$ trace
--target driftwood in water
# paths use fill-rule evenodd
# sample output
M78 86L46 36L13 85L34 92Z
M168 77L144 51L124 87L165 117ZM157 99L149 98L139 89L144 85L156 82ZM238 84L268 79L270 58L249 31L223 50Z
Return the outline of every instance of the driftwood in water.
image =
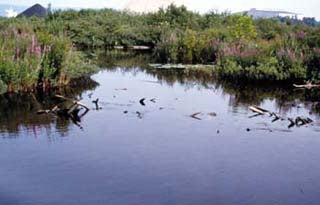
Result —
M262 115L269 114L270 117L274 117L275 118L271 121L274 122L275 122L279 120L283 121L286 120L285 118L280 116L277 114L273 112L271 112L265 109L255 106L250 106L249 108L252 112L257 113L256 115L248 117L251 118L256 117ZM287 119L290 123L288 127L289 128L291 128L295 126L298 127L310 124L314 121L310 118L298 117L295 119L291 118L287 118Z
M320 84L313 84L309 81L307 81L307 83L303 85L299 85L295 84L292 85L296 88L302 88L309 89L316 88L320 88Z
M297 117L295 121L295 125L299 127L300 126L306 125L312 123L313 121L313 120L309 118Z
M37 114L45 114L54 113L59 109L58 106L54 106L52 109L43 110L39 110L38 109Z
M137 117L140 119L144 118L143 117L143 113L142 113L138 111L136 111Z
M76 100L69 98L59 95L55 95L55 97L62 99L66 101L68 101L72 102L72 103L80 106L86 108L84 109L91 110L86 105Z
M250 106L249 109L254 112L260 115L262 115L266 114L266 113L259 109L254 106Z
M192 113L194 114L190 115L190 117L198 120L203 120L201 118L197 117L200 113L201 115L201 112L195 112L197 113Z
M147 99L143 98L139 100L139 103L143 106L145 106L145 102L143 102Z
M299 117L295 118L297 119L289 118L288 119L290 123L288 127L289 128L295 127L293 126L299 127L313 123L313 120L309 118Z
M273 112L273 113L270 114L271 118L273 115L274 119L273 118L272 122L277 122L275 121L282 120L280 121L286 120L284 118L280 116Z
M206 69L210 69L210 70L214 69L214 68L213 64L200 64L196 65L190 64L150 64L148 65L152 68L159 69L182 69L180 70L189 69L202 69L202 68Z
M98 102L99 104L99 98L97 98L97 99L92 101L92 103L94 103L96 107L96 110L102 109L101 106L100 108Z
M204 117L206 113L201 112L197 112L192 114L188 117L190 117L197 120L201 120L203 119L199 117L199 115L203 117ZM214 112L209 112L211 113L207 113L207 116L211 117L215 117L218 115Z
M213 112L211 112L207 114L209 115L207 116L216 117L217 115L217 113Z
M296 124L294 119L290 118L288 118L288 119L290 123L288 127L289 129L294 127Z
M256 106L250 106L249 109L254 112L260 115L270 114L271 116L271 112L269 111Z
M75 124L81 128L82 128L80 124L81 120L81 118L85 116L88 112L90 109L84 104L76 100L59 95L54 96L61 99L63 99L61 100L72 102L72 105L67 108L62 108L58 106L60 105L55 105L52 109L44 110L38 110L37 114L53 114L61 118L69 119ZM83 107L85 110L84 112L80 114L80 111Z

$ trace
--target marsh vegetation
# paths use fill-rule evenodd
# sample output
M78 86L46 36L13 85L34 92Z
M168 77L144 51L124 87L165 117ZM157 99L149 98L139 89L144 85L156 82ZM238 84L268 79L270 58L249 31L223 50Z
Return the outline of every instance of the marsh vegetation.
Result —
M92 73L96 69L91 60L97 49L110 50L116 48L131 48L135 46L147 46L152 54L155 63L210 64L215 67L216 72L220 77L240 81L244 80L265 81L302 81L306 80L317 81L320 77L320 31L317 20L307 18L301 21L294 19L262 19L254 20L250 17L245 15L212 12L205 14L199 14L188 10L184 7L178 7L171 5L166 9L162 9L155 13L141 14L109 9L95 10L90 9L77 11L72 10L51 12L46 18L32 18L0 19L0 57L1 61L0 72L0 85L2 91L33 90L37 87L47 88L56 85L67 84L71 79ZM90 55L84 54L83 50L91 50Z

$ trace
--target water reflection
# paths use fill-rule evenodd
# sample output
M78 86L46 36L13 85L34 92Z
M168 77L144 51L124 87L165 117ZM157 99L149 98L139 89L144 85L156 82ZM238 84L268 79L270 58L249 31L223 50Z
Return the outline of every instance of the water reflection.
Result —
M287 116L293 113L297 114L301 113L318 119L320 111L320 104L318 100L320 96L320 90L316 89L312 90L294 89L289 85L261 84L242 84L216 79L212 70L204 69L168 70L151 69L148 65L152 60L151 56L141 53L109 53L101 55L98 61L101 67L105 68L109 74L120 72L124 74L129 73L134 76L142 73L145 77L141 83L140 87L143 88L143 83L153 83L165 85L170 88L177 84L187 90L194 89L203 90L209 90L220 98L227 98L231 113L237 113L241 110L248 110L249 105L264 105L265 101L272 102L271 111ZM0 133L9 133L18 134L21 129L25 129L35 134L41 129L46 129L46 133L54 128L61 136L66 136L72 121L61 118L57 118L49 115L36 115L38 109L51 109L58 101L53 97L57 93L70 97L81 99L84 92L95 89L98 85L96 82L86 79L82 79L74 82L70 88L62 88L45 94L40 92L36 94L5 94L0 96ZM114 102L113 105L122 104L118 102ZM112 104L104 103L105 107ZM91 104L91 98L92 92L89 96ZM200 101L203 99L194 99ZM129 102L133 99L128 99Z
M57 88L44 93L40 90L36 93L17 93L0 95L0 133L6 133L14 137L15 135L10 134L18 134L22 130L31 131L35 137L40 129L44 128L47 132L53 128L63 137L68 130L71 121L63 118L57 118L51 115L38 115L36 111L44 109L51 109L55 105L60 102L59 99L55 98L55 94L60 94L62 95L80 99L83 92L88 90L92 90L98 86L96 82L89 78L81 78L73 81L70 87Z
M116 58L108 57L110 55L106 53L103 57L104 61L101 61L101 66L110 71L116 71L120 67L122 72L132 72L130 73L145 72L158 80L151 82L156 83L164 84L171 86L178 83L186 88L184 89L191 89L197 87L200 89L211 89L214 91L221 91L221 95L231 95L229 105L233 108L244 107L246 108L251 105L261 105L266 100L274 100L276 105L276 112L285 113L291 112L294 109L299 109L303 107L309 110L310 113L315 113L320 114L320 105L319 101L320 95L320 89L314 89L310 90L304 89L294 89L291 84L274 84L266 83L258 84L236 83L228 81L224 81L216 78L212 70L204 69L188 69L184 70L174 69L170 70L160 69L153 69L148 66L152 59L150 55L128 53L124 53Z

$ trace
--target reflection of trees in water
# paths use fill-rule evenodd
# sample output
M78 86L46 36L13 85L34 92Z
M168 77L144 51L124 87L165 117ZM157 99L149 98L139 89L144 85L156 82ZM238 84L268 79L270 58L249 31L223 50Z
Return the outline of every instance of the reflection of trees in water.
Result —
M288 86L273 84L236 84L229 81L217 80L212 72L211 75L200 70L196 71L189 71L187 74L183 72L169 73L172 75L179 75L176 77L170 76L168 79L161 71L160 74L156 74L163 80L168 80L170 84L177 82L183 84L197 86L202 86L209 89L213 88L221 91L222 95L229 95L230 99L229 103L231 107L237 109L238 107L242 107L246 108L251 105L260 105L266 100L274 100L278 112L287 113L298 107L302 104L308 110L315 113L320 113L320 103L319 105L320 90L298 90Z
M320 113L320 105L319 100L320 94L320 90L297 90L292 88L291 85L283 85L266 83L264 84L236 83L228 81L219 80L215 78L215 75L212 70L197 68L199 69L189 69L185 70L173 69L166 69L160 70L151 68L147 66L151 59L150 55L144 55L140 53L123 53L116 58L104 57L108 63L103 65L109 70L116 70L120 67L123 72L144 72L156 78L161 83L165 83L170 86L173 86L176 82L188 89L196 87L201 88L218 90L221 91L222 95L230 95L230 104L232 108L236 109L239 107L243 107L247 108L250 105L259 105L266 100L274 100L278 110L278 112L287 113L291 111L301 104L307 109L314 113Z
M176 83L178 83L186 87L186 89L190 88L194 88L195 86L199 86L205 88L211 88L214 84L214 76L212 72L208 73L208 71L206 70L197 69L181 70L174 69L170 70L164 70L150 69L146 71L146 72L154 77L158 79L158 81L164 82L171 86L175 84Z
M137 69L138 67L141 72L140 68L144 69L148 67L148 63L150 63L152 59L151 60L151 55L147 54L143 52L126 52L118 50L114 50L116 51L108 51L107 53L103 53L99 55L98 65L103 68L105 68L109 71L117 71L118 68L121 68L124 72L128 71L132 72L132 69Z
M87 90L91 90L95 88L98 84L90 78L82 78L73 81L69 87L56 88L52 90L45 92L39 91L34 94L21 93L7 94L0 95L0 132L5 133L18 133L20 129L32 130L35 134L40 128L45 128L47 132L52 128L55 127L58 132L62 135L68 131L68 128L71 122L68 120L57 118L53 116L49 115L37 115L37 111L41 109L51 109L55 105L61 102L61 101L53 96L58 93L62 95L67 96L74 98L81 98L81 93ZM68 102L66 102L61 104L67 106Z
M185 89L197 88L202 89L211 89L229 97L229 104L234 109L241 107L247 108L250 105L259 105L266 100L274 100L278 112L287 113L301 104L308 110L315 113L320 113L320 105L318 102L320 95L320 90L296 90L291 87L271 84L241 84L228 81L223 81L216 79L212 70L197 68L199 69L175 70L168 69L164 70L151 69L148 65L151 59L149 55L139 54L123 54L117 57L105 55L99 62L101 66L111 71L119 71L120 67L122 72L136 73L143 72L154 77L160 83L165 83L170 86L172 86L177 83L185 87ZM70 120L67 120L48 115L36 115L38 109L49 109L61 101L53 97L56 93L73 98L81 98L81 94L85 91L92 90L97 87L97 83L88 78L84 78L73 81L70 87L61 88L45 93L39 92L35 94L27 94L23 93L17 94L8 94L0 95L0 133L11 133L15 134L19 132L19 129L26 129L36 133L40 130L45 130L50 137L50 131L55 130L60 133L60 136L66 136L71 123ZM63 104L68 107L68 101Z
M196 83L202 86L206 87L209 82L212 82L213 73L205 69L186 70L172 69L164 69L160 71L156 69L150 69L149 64L153 60L150 54L148 54L141 52L133 52L115 51L111 51L111 52L100 55L99 60L100 67L102 67L110 71L118 72L121 67L121 72L125 73L129 72L134 74L135 73L144 72L158 79L159 82L166 83L171 86L175 84L175 83L179 83L186 86L188 84L191 86Z
M220 82L221 87L224 92L232 96L230 104L234 107L240 106L259 105L266 100L274 100L277 108L277 111L283 113L287 113L295 109L301 105L310 111L316 113L320 114L319 104L320 90L308 90L300 89L302 90L293 89L292 87L276 85L257 85L253 84L241 85L238 84L236 85L229 82Z
M229 95L230 102L229 103L232 108L237 109L238 107L242 107L246 108L251 105L259 105L266 100L274 100L277 108L277 111L283 113L287 113L297 108L301 104L311 112L320 114L320 102L319 104L320 90L316 89L312 90L299 90L283 85L271 84L236 84L229 81L224 81L216 79L212 71L204 70L172 71L168 71L147 71L152 75L161 81L164 81L170 85L172 85L177 82L189 88L193 88L196 86L208 89L212 89L221 91L222 95Z

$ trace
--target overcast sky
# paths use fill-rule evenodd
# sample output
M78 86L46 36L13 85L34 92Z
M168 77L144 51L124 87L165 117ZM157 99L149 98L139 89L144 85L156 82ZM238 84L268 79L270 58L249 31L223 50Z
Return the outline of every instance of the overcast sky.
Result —
M240 11L247 10L251 8L268 9L278 9L291 11L304 14L304 16L313 16L320 20L320 12L318 11L320 8L320 0L254 0L184 0L187 7L192 10L196 10L201 12L205 12L209 10L216 9L220 11ZM120 9L124 7L129 0L0 0L0 4L5 4L24 5L29 6L35 3L39 3L43 5L47 5L50 1L54 7L69 7L97 8L110 7Z

